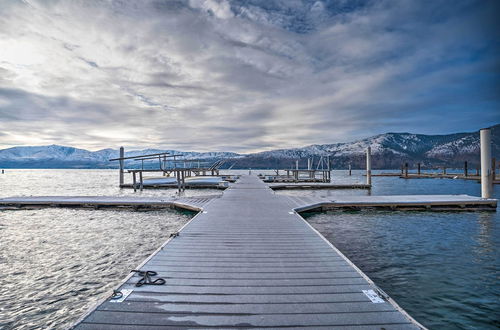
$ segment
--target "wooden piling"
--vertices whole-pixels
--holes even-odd
[[[349,173],[349,176],[353,175],[352,174],[352,166],[353,165],[349,164],[349,170],[348,168]]]
[[[492,183],[495,179],[496,173],[496,159],[494,158],[492,158],[492,162],[491,169],[492,169],[491,173],[491,177]]]
[[[134,170],[133,175],[133,187],[135,193],[136,191],[136,187],[137,189],[136,182],[136,173]]]
[[[119,150],[120,158],[121,158],[119,161],[119,183],[121,187],[124,183],[124,159],[123,161],[124,155],[124,146],[120,147],[120,152]]]
[[[405,177],[408,177],[408,166],[409,166],[407,162],[405,164]]]
[[[143,175],[142,171],[139,172],[140,186],[140,191],[143,191],[144,186],[143,183]]]
[[[464,163],[464,176],[467,177],[468,175],[468,163],[466,160]]]
[[[421,173],[421,163],[417,163],[417,172],[419,176]]]

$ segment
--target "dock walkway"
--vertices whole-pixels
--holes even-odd
[[[123,297],[119,299],[108,298],[83,317],[74,327],[80,330],[96,329],[261,328],[302,328],[307,327],[337,329],[417,329],[422,327],[402,310],[332,245],[293,210],[294,204],[288,197],[278,195],[255,176],[244,176],[225,191],[222,197],[211,201],[180,231],[179,236],[170,239],[137,269],[144,271],[154,271],[158,274],[151,279],[165,278],[165,285],[135,285],[142,277],[132,272],[119,288]]]

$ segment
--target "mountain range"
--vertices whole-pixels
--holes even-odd
[[[209,162],[219,159],[227,159],[226,168],[232,165],[236,168],[289,168],[295,165],[295,161],[299,160],[301,168],[305,167],[308,158],[314,158],[316,163],[321,156],[329,156],[333,167],[338,169],[345,168],[350,164],[355,168],[364,168],[365,149],[370,146],[372,150],[372,166],[376,169],[400,168],[403,163],[408,162],[412,166],[419,162],[425,167],[445,166],[450,167],[462,167],[464,161],[469,161],[469,168],[477,167],[479,163],[479,131],[473,132],[442,135],[428,135],[408,133],[386,133],[348,143],[322,144],[290,149],[280,149],[258,153],[242,154],[230,152],[189,152],[174,150],[153,149],[135,150],[126,152],[126,156],[132,156],[165,152],[172,154],[183,154],[183,159],[192,160],[205,160]],[[109,159],[118,157],[118,149],[105,149],[93,151],[57,145],[47,146],[20,146],[0,150],[0,168],[117,168],[117,162],[109,162]],[[500,160],[500,123],[492,127],[492,156]],[[125,166],[129,168],[141,166],[139,162],[128,161]],[[153,160],[148,166],[157,166]]]

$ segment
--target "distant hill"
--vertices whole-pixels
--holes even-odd
[[[246,167],[259,168],[264,164],[268,167],[290,167],[295,159],[302,159],[301,165],[305,166],[307,158],[314,156],[330,156],[334,168],[346,168],[350,163],[355,168],[363,168],[365,164],[365,150],[370,145],[372,149],[372,167],[381,169],[398,168],[405,162],[409,162],[411,166],[419,162],[424,166],[431,167],[437,166],[462,167],[464,161],[468,161],[471,168],[479,165],[480,159],[480,144],[479,131],[468,133],[460,133],[445,135],[428,135],[408,133],[387,133],[348,143],[325,144],[321,145],[312,145],[300,148],[275,150],[248,155],[237,163]],[[500,123],[492,127],[492,153],[500,162]]]
[[[295,164],[295,160],[299,159],[303,168],[306,163],[306,159],[311,157],[330,156],[334,168],[346,168],[350,163],[355,168],[364,168],[364,153],[367,147],[372,146],[373,168],[399,168],[403,162],[408,162],[413,165],[419,162],[428,167],[441,166],[454,166],[461,167],[464,161],[468,161],[471,169],[479,164],[479,131],[470,133],[460,133],[445,135],[427,135],[408,133],[387,133],[348,143],[313,145],[299,148],[275,150],[250,154],[240,154],[229,152],[188,152],[173,150],[147,149],[126,152],[126,156],[164,152],[169,152],[173,154],[184,154],[186,159],[203,159],[209,161],[213,161],[217,159],[228,159],[227,166],[235,163],[235,168],[289,168]],[[38,146],[16,147],[0,150],[0,168],[116,168],[118,164],[109,162],[108,159],[118,157],[118,149],[105,149],[94,152],[77,148],[55,145],[48,146]],[[500,124],[492,127],[492,148],[493,156],[500,160]],[[136,167],[140,165],[136,162],[127,162],[126,167]]]

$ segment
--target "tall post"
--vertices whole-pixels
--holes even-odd
[[[496,159],[494,158],[492,158],[491,167],[492,170],[491,175],[492,184],[493,186],[493,181],[495,181],[496,177],[495,178],[496,174]]]
[[[135,193],[137,188],[136,185],[136,173],[137,172],[133,171],[133,188]]]
[[[352,166],[350,163],[348,168],[349,172],[349,176],[353,175],[352,174]]]
[[[124,159],[123,161],[124,155],[124,146],[120,147],[120,153],[119,151],[120,156],[118,157],[122,158],[119,160],[119,169],[120,167],[119,174],[119,180],[120,188],[124,183]]]
[[[175,171],[175,176],[177,181],[178,191],[179,192],[181,192],[181,185],[180,170],[178,169],[176,170]]]
[[[328,169],[327,176],[327,181],[325,182],[331,182],[331,165],[330,156],[327,156],[327,171]]]
[[[140,191],[143,191],[143,174],[142,169],[139,173],[140,185]]]
[[[409,166],[407,162],[405,164],[405,177],[408,177],[408,168]]]
[[[490,198],[492,194],[491,165],[492,161],[491,156],[491,129],[487,128],[480,130],[480,139],[481,161],[481,198]]]
[[[417,166],[417,172],[419,176],[421,173],[421,163],[418,163]]]
[[[371,147],[368,147],[366,151],[366,177],[367,181],[366,181],[368,185],[371,185]]]
[[[464,163],[464,176],[467,177],[468,175],[468,163],[466,160]]]

